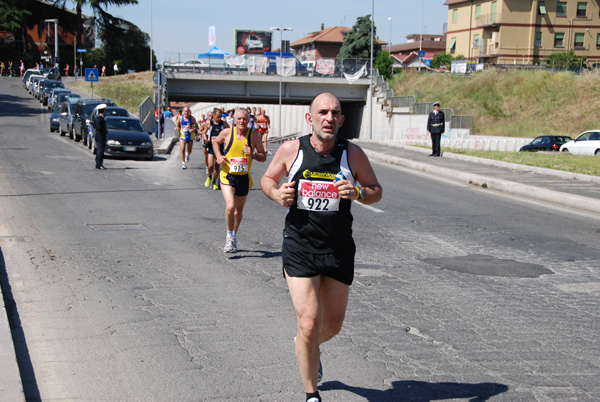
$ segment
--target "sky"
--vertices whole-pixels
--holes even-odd
[[[159,62],[163,61],[166,55],[176,53],[197,54],[209,50],[208,41],[209,26],[216,26],[216,43],[219,48],[233,54],[234,46],[234,33],[235,29],[267,30],[271,27],[291,27],[293,31],[284,31],[283,39],[293,42],[319,30],[324,23],[325,28],[336,26],[352,27],[358,17],[371,14],[374,1],[374,19],[377,35],[381,40],[395,44],[406,42],[406,35],[419,34],[421,29],[421,14],[423,10],[423,34],[443,34],[443,24],[447,22],[448,6],[443,6],[444,0],[346,0],[302,0],[298,1],[280,0],[245,1],[231,0],[225,2],[193,0],[139,0],[137,5],[121,7],[109,7],[108,12],[131,22],[138,26],[142,31],[152,35],[152,46]],[[279,48],[280,32],[273,32],[273,48]],[[84,10],[85,14],[92,15],[91,10]]]

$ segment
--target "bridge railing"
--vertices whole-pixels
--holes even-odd
[[[265,72],[248,71],[248,58],[261,55],[244,56],[235,56],[235,62],[231,62],[229,57],[225,58],[207,57],[201,59],[194,53],[169,53],[165,55],[165,62],[159,67],[168,74],[180,72],[200,74],[267,75],[276,75],[277,71],[274,59],[267,60]],[[348,59],[322,58],[311,61],[300,61],[297,58],[295,76],[318,77],[344,77],[344,74],[350,75],[354,75],[364,67],[365,72],[364,76],[368,76],[369,70],[369,59],[347,58]]]

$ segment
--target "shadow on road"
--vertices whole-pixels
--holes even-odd
[[[363,397],[370,402],[407,401],[432,401],[452,399],[468,399],[471,401],[485,401],[494,396],[505,392],[509,389],[507,385],[495,383],[483,383],[475,384],[450,382],[434,383],[419,381],[394,381],[392,384],[393,388],[389,390],[384,391],[373,389],[350,386],[338,381],[324,382],[324,384],[318,388],[323,391],[332,390],[346,390],[355,394]]]
[[[23,116],[40,115],[43,111],[39,108],[34,108],[24,105],[23,98],[5,94],[0,94],[0,117],[7,116]],[[17,108],[17,104],[20,106]]]
[[[21,323],[16,303],[13,296],[7,272],[2,250],[0,247],[0,286],[2,293],[10,327],[14,346],[25,398],[28,401],[40,401],[41,399],[34,370],[32,364],[23,329]]]

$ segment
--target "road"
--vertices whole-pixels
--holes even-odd
[[[280,246],[285,210],[267,199],[256,186],[267,164],[253,164],[255,188],[250,192],[239,237],[240,254],[223,254],[225,233],[221,192],[204,189],[204,166],[198,146],[191,155],[190,170],[181,170],[177,152],[147,161],[106,159],[106,171],[96,170],[90,150],[48,130],[48,113],[21,88],[18,79],[1,79],[0,86],[0,244],[7,280],[15,306],[9,313],[27,399],[53,401],[299,401],[304,396],[293,353],[295,318],[281,271]],[[484,400],[600,400],[600,356],[597,338],[600,328],[599,221],[391,166],[373,165],[384,188],[384,199],[372,208],[353,205],[357,263],[345,324],[339,336],[322,347],[324,378],[320,391],[325,401]]]

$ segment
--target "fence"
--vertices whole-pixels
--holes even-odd
[[[248,55],[237,56],[236,65],[227,64],[224,58],[212,57],[198,58],[198,53],[179,53],[171,52],[165,54],[164,63],[161,67],[166,73],[181,72],[208,74],[250,74],[248,70]],[[354,58],[342,59],[320,59],[309,65],[305,64],[296,59],[296,76],[321,77],[340,77],[344,78],[344,74],[352,75],[358,72],[365,67],[367,77],[369,73],[370,59],[358,59]],[[325,62],[332,63],[333,67],[326,73],[320,73],[318,70],[319,60],[324,60]],[[275,59],[270,58],[266,74],[277,74],[275,66]]]

